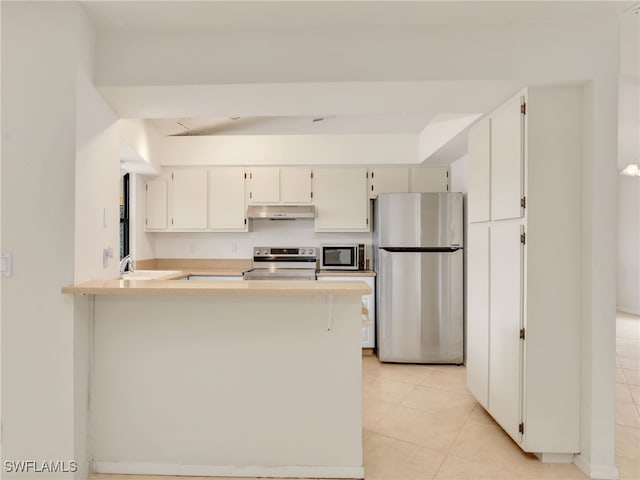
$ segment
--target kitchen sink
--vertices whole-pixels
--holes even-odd
[[[182,273],[181,271],[169,270],[136,270],[133,272],[128,272],[122,275],[120,279],[127,280],[148,280],[163,279],[166,277],[172,277],[178,275]]]

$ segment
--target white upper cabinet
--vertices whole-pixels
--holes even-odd
[[[311,186],[311,167],[252,167],[247,170],[248,178],[248,204],[276,204],[280,203],[291,204],[311,203],[312,199]]]
[[[367,168],[339,168],[319,168],[314,170],[314,197],[316,208],[315,231],[328,232],[369,231],[369,214],[370,206],[367,191]]]
[[[409,192],[416,193],[445,192],[449,190],[449,171],[448,167],[415,167],[410,169]]]
[[[248,202],[254,204],[267,204],[278,203],[280,199],[279,167],[251,167],[248,171]]]
[[[171,228],[175,230],[205,230],[207,227],[207,193],[208,187],[207,172],[207,168],[177,168],[172,170],[171,175],[171,187],[170,191],[171,207]]]
[[[145,230],[153,231],[154,230],[166,230],[168,225],[168,184],[167,180],[162,178],[146,181],[145,190],[145,209],[146,213],[145,224]]]
[[[209,194],[208,227],[212,230],[235,231],[247,231],[245,199],[245,173],[243,167],[214,167],[209,170]]]
[[[490,191],[491,203],[491,219],[496,220],[522,217],[523,213],[521,202],[523,197],[524,183],[523,171],[524,167],[524,116],[522,110],[525,100],[525,96],[518,96],[513,98],[497,110],[491,116],[491,187]]]
[[[312,170],[308,167],[280,167],[280,202],[288,204],[303,204],[312,202]]]
[[[468,222],[482,222],[491,220],[490,204],[491,166],[491,121],[488,116],[474,125],[469,131],[468,144],[469,157],[468,164]]]
[[[409,191],[409,171],[408,167],[378,167],[370,170],[369,183],[369,197],[374,198],[380,193],[405,193]]]

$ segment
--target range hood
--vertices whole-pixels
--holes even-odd
[[[252,219],[290,220],[297,219],[311,219],[315,218],[315,207],[312,205],[249,205],[247,209],[247,218]]]

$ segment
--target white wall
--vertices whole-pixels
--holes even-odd
[[[161,163],[162,148],[159,144],[162,139],[155,129],[142,119],[127,119],[119,119],[118,126],[119,132],[123,140],[147,163],[155,170],[159,170]]]
[[[76,172],[75,187],[76,191],[75,240],[75,282],[104,278],[114,278],[118,275],[119,255],[119,200],[120,160],[119,156],[120,138],[116,124],[117,118],[90,82],[86,72],[79,72],[77,80],[77,137]],[[112,252],[113,256],[103,266],[103,253],[105,249]]]
[[[640,16],[629,12],[622,17],[620,31],[620,74],[618,112],[619,129],[618,146],[618,170],[633,162],[640,162],[640,53],[639,49],[640,39]],[[618,181],[618,227],[617,286],[617,309],[640,315],[640,178],[619,176]]]
[[[2,170],[2,243],[4,250],[13,253],[13,275],[2,281],[2,388],[3,428],[2,461],[28,459],[41,461],[46,459],[77,460],[81,466],[77,478],[86,478],[87,467],[86,440],[86,369],[77,364],[87,365],[86,342],[75,342],[76,329],[87,310],[80,311],[73,298],[61,294],[60,287],[73,283],[75,274],[75,204],[77,69],[87,67],[87,47],[92,44],[82,11],[73,3],[46,3],[2,2]],[[45,474],[36,475],[42,479],[55,475]],[[55,474],[59,478],[74,475],[70,474]]]
[[[242,258],[246,259],[252,257],[252,246],[319,246],[323,243],[346,242],[371,244],[371,233],[317,233],[313,231],[313,220],[300,219],[293,221],[275,221],[263,219],[251,220],[251,231],[247,233],[154,233],[155,249],[155,257],[160,258]]]
[[[159,145],[161,153],[159,164],[164,165],[208,165],[212,164],[233,165],[272,164],[361,164],[418,163],[418,135],[396,135],[246,135],[224,136],[190,136],[164,137]]]
[[[617,308],[622,311],[640,315],[640,177],[618,176],[618,261],[617,266],[618,276],[617,299]]]

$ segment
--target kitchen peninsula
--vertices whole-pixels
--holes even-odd
[[[157,280],[106,280],[88,282],[64,288],[62,293],[90,295],[93,313],[93,364],[91,369],[90,430],[94,471],[100,473],[232,476],[363,478],[361,423],[361,297],[371,291],[365,282],[245,281],[241,282]]]

